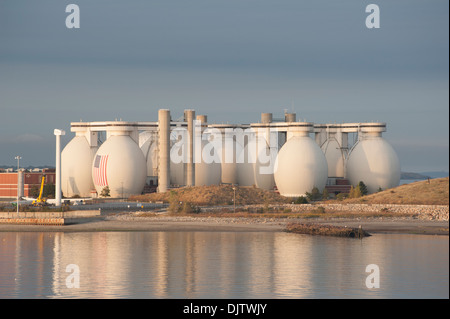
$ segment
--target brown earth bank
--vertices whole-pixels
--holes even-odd
[[[130,197],[129,199],[133,201],[150,202],[163,202],[168,203],[172,200],[191,203],[197,205],[229,205],[233,204],[234,196],[236,197],[236,202],[240,205],[247,205],[269,203],[288,203],[293,200],[277,194],[275,192],[263,190],[255,187],[243,187],[227,185],[212,185],[210,186],[205,186],[185,187],[173,189],[167,192],[161,193],[154,193]],[[234,187],[236,191],[233,190]]]
[[[130,197],[130,200],[146,202],[163,202],[168,203],[172,200],[177,200],[183,202],[188,202],[197,205],[229,205],[233,204],[235,194],[237,205],[272,204],[283,204],[292,203],[295,199],[282,196],[276,192],[263,190],[255,187],[243,187],[227,185],[213,185],[211,186],[204,186],[176,188],[164,193],[154,193]],[[348,204],[390,204],[413,205],[449,205],[449,177],[414,182],[393,188],[357,198],[347,199],[341,201],[337,200],[320,201],[329,204],[335,203]]]
[[[346,199],[341,202],[346,203],[355,203],[378,204],[398,204],[421,205],[449,205],[449,177],[444,178],[439,178],[420,181],[402,185],[397,187],[385,190],[359,198],[351,199]]]

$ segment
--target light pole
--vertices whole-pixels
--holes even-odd
[[[16,156],[15,159],[17,159],[17,176],[18,174],[17,183],[18,183],[17,188],[17,217],[19,217],[19,196],[20,178],[19,169],[20,165],[19,165],[21,157],[20,156]]]

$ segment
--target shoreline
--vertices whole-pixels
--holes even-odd
[[[57,226],[51,225],[42,226],[38,225],[20,225],[14,224],[0,225],[0,232],[96,232],[119,231],[200,231],[223,232],[276,232],[285,231],[287,223],[296,222],[348,227],[355,228],[360,226],[370,234],[385,233],[440,235],[449,235],[449,221],[425,220],[407,217],[399,218],[335,218],[331,219],[311,218],[271,218],[249,217],[207,217],[185,216],[167,216],[163,215],[154,217],[137,217],[130,213],[125,214],[86,218],[81,218],[70,224]]]

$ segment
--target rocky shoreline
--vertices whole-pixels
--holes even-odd
[[[338,204],[316,203],[314,204],[294,204],[274,205],[270,205],[271,208],[280,210],[287,209],[298,213],[315,211],[319,207],[323,207],[325,211],[340,212],[371,213],[378,213],[376,212],[398,214],[399,216],[406,215],[413,215],[419,219],[424,220],[428,220],[449,221],[449,205],[413,205],[391,204]],[[250,206],[243,206],[244,210],[250,207],[263,207],[263,205],[254,205]]]
[[[20,225],[0,224],[0,231],[79,231],[83,232],[94,231],[285,231],[287,224],[292,222],[321,224],[348,227],[362,227],[370,233],[399,233],[448,235],[449,224],[448,217],[449,206],[411,205],[332,204],[319,203],[321,204],[288,204],[270,207],[274,209],[278,207],[281,211],[288,209],[291,213],[284,217],[258,215],[253,215],[249,213],[246,217],[232,216],[223,217],[215,216],[213,212],[209,215],[168,215],[165,210],[150,212],[133,212],[119,213],[81,219],[74,218],[70,224],[59,226]],[[327,212],[355,212],[351,217],[336,217],[331,213],[312,218],[305,213],[316,210],[320,206]],[[214,211],[225,207],[208,207],[208,211]],[[372,212],[380,212],[385,214],[363,214]],[[264,207],[264,205],[252,205],[251,207]]]

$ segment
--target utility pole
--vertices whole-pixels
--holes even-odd
[[[233,201],[234,207],[234,213],[236,213],[236,187],[232,186],[234,187],[232,188],[234,192],[234,197]]]

